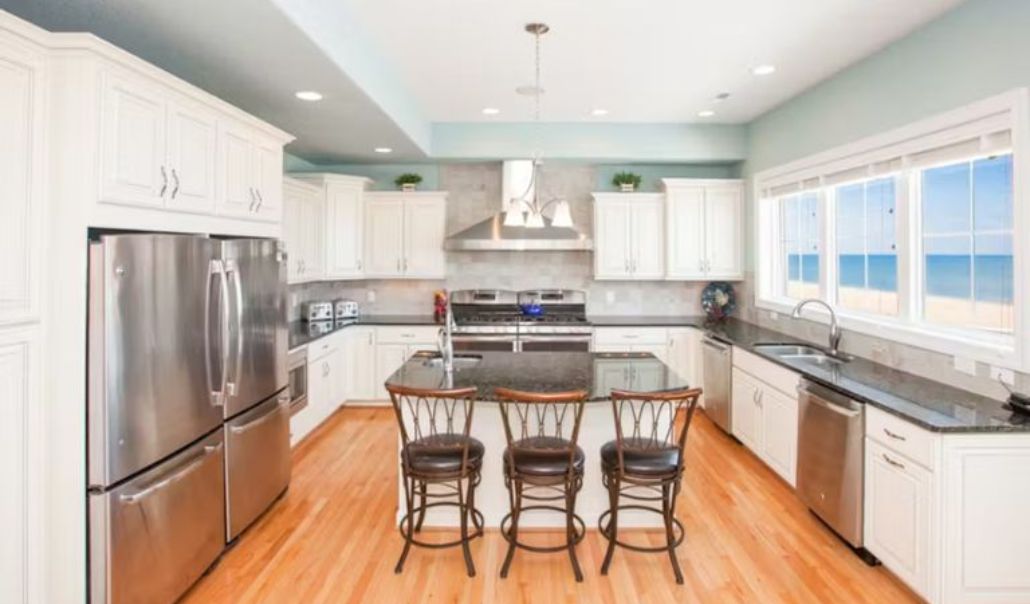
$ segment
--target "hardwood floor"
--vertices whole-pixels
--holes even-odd
[[[667,557],[616,550],[609,577],[598,574],[606,543],[592,530],[578,548],[586,580],[576,585],[566,555],[518,552],[507,580],[497,576],[507,545],[495,530],[471,545],[478,576],[466,577],[460,548],[439,550],[413,549],[402,575],[392,573],[402,542],[394,524],[396,483],[395,422],[389,409],[347,408],[338,412],[295,450],[293,478],[288,492],[184,599],[189,603],[312,602],[702,602],[778,603],[821,602],[917,602],[921,601],[881,567],[869,568],[855,556],[798,501],[790,488],[741,446],[720,432],[700,413],[688,439],[687,477],[678,504],[678,516],[686,526],[687,538],[678,550],[686,585],[676,586]],[[558,543],[561,533],[542,532],[532,535],[541,542]],[[640,532],[633,536],[658,542],[660,533]]]

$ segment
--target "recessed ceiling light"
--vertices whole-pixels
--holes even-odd
[[[769,64],[763,64],[753,67],[751,70],[752,74],[758,76],[763,76],[773,74],[776,70],[776,66]]]
[[[716,115],[716,112],[712,110],[703,110],[697,113],[698,117],[707,118],[712,117]]]
[[[296,97],[301,100],[314,102],[315,101],[319,101],[323,99],[323,95],[321,93],[314,91],[300,91],[295,93]]]
[[[591,113],[594,116],[603,116],[609,114],[608,110],[601,108],[596,108],[598,109],[593,109]]]
[[[377,153],[386,154],[387,154],[392,152],[392,148],[386,147],[378,147],[373,150]]]
[[[487,107],[482,109],[482,113],[485,115],[496,115],[500,113],[500,109],[492,107]]]

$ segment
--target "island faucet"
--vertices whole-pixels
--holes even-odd
[[[453,372],[454,349],[453,344],[453,331],[455,327],[455,320],[453,315],[452,306],[449,293],[446,301],[445,318],[444,325],[440,330],[437,343],[445,373],[450,374]]]
[[[829,313],[830,317],[829,338],[829,352],[831,356],[839,356],[839,345],[841,337],[841,333],[835,311],[830,305],[821,299],[812,298],[803,300],[794,307],[791,314],[792,318],[800,318],[802,309],[807,305],[813,303],[821,305],[825,307]]]

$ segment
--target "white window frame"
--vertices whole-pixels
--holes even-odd
[[[921,230],[919,210],[911,200],[920,198],[915,168],[902,165],[896,171],[899,175],[896,203],[899,313],[897,317],[837,309],[836,290],[835,241],[834,191],[840,182],[820,186],[823,204],[820,255],[820,296],[834,306],[843,328],[904,344],[1020,371],[1030,371],[1030,278],[1026,268],[1030,259],[1030,237],[1013,237],[1014,321],[1012,336],[948,328],[921,321],[921,263]],[[931,141],[946,142],[967,135],[971,124],[979,121],[1004,117],[1012,134],[1013,174],[1013,233],[1030,233],[1030,171],[1023,167],[1030,156],[1030,92],[1023,87],[931,118],[755,174],[753,181],[752,207],[755,268],[754,301],[756,308],[777,313],[789,313],[798,301],[774,293],[778,253],[762,253],[778,248],[778,228],[773,226],[777,204],[766,202],[775,197],[762,193],[783,183],[821,181],[821,175],[848,170],[894,154],[919,152]],[[814,308],[806,311],[805,317],[828,323],[828,313]]]

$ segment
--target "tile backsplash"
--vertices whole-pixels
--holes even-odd
[[[696,314],[700,312],[700,293],[704,283],[594,281],[593,276],[593,254],[580,251],[550,252],[479,252],[447,252],[447,278],[443,280],[370,280],[315,283],[291,287],[291,318],[299,318],[299,304],[307,300],[349,298],[358,301],[364,313],[393,314],[427,314],[432,312],[433,293],[439,289],[497,288],[514,290],[544,288],[580,289],[587,292],[588,312],[592,314]],[[452,234],[493,215],[501,208],[501,165],[498,161],[441,165],[439,174],[440,188],[449,192],[446,233]],[[597,167],[591,164],[559,162],[543,165],[540,192],[545,199],[560,196],[568,200],[574,222],[580,230],[592,235],[592,194],[597,184]]]

